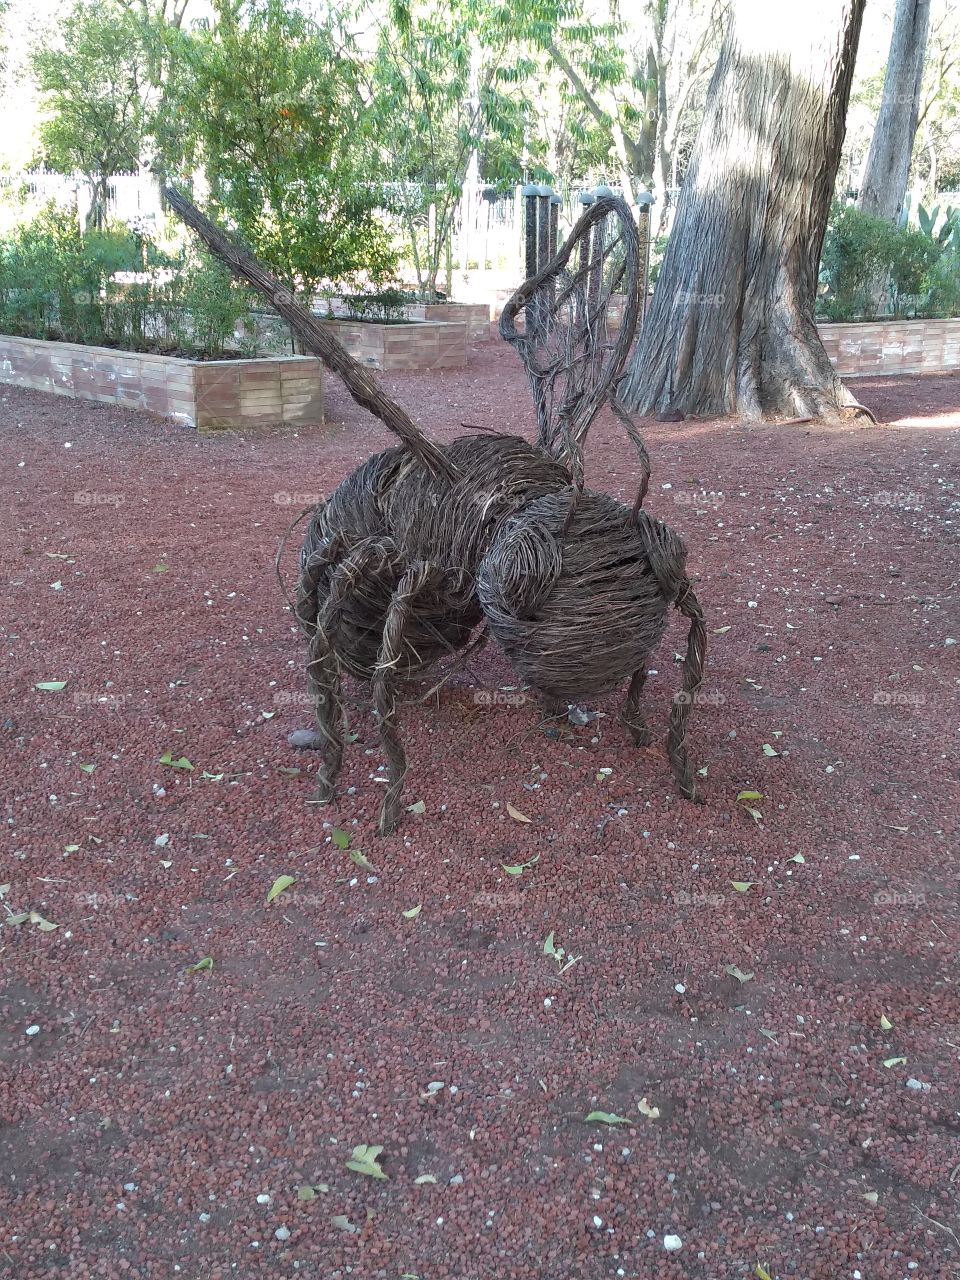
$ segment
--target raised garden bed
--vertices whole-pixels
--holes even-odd
[[[439,303],[415,303],[407,304],[404,309],[407,317],[414,320],[448,322],[465,320],[468,327],[468,342],[489,340],[492,335],[490,323],[490,308],[488,303],[469,303],[450,301]]]
[[[840,376],[873,376],[957,371],[960,367],[960,318],[838,323],[819,322],[818,330],[825,349]]]
[[[468,354],[468,322],[464,320],[444,322],[433,320],[410,320],[404,323],[382,323],[336,318],[324,318],[321,322],[330,327],[348,352],[361,363],[385,371],[421,371],[462,368],[466,366]]]
[[[203,431],[273,424],[296,426],[323,424],[322,362],[313,357],[291,356],[257,359],[201,360],[120,351],[108,348],[0,335],[0,382],[37,389],[74,398],[123,404],[165,417],[174,417]]]

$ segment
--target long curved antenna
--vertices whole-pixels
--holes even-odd
[[[293,293],[259,263],[254,256],[209,220],[176,188],[168,184],[161,189],[170,207],[200,238],[212,254],[261,293],[286,321],[306,349],[316,355],[342,379],[353,399],[385,424],[434,476],[451,480],[456,478],[457,472],[439,447],[427,438],[402,407],[388,396],[368,369],[355,360],[329,330],[295,300]]]

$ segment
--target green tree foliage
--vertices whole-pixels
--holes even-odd
[[[472,159],[476,155],[485,178],[494,182],[518,181],[528,106],[525,87],[536,65],[518,44],[516,18],[511,6],[486,0],[392,0],[387,19],[381,26],[368,87],[374,124],[373,130],[382,169],[393,181],[390,196],[405,226],[421,292],[434,293],[455,212]]]
[[[360,93],[361,69],[335,19],[315,21],[280,0],[253,0],[240,4],[216,0],[216,24],[170,33],[173,66],[157,141],[162,157],[172,170],[203,167],[215,213],[233,225],[262,260],[292,288],[309,296],[325,278],[345,279],[363,270],[378,279],[394,264],[390,242],[376,209],[383,200],[372,173],[368,112]]]
[[[40,126],[41,160],[49,169],[68,174],[79,172],[90,182],[94,197],[89,221],[98,226],[105,220],[107,180],[111,174],[137,167],[146,123],[142,70],[145,58],[144,29],[140,21],[114,0],[94,5],[80,3],[65,17],[59,47],[40,47],[32,54],[32,70],[48,116]]]

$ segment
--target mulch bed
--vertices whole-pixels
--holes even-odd
[[[706,802],[696,807],[678,798],[662,747],[631,748],[609,698],[589,725],[546,726],[492,645],[428,703],[404,708],[409,812],[396,837],[375,836],[381,759],[371,715],[359,706],[335,807],[310,806],[312,759],[287,747],[286,732],[306,722],[301,640],[272,576],[276,541],[294,513],[388,439],[332,384],[328,425],[315,433],[199,436],[133,412],[9,388],[0,389],[0,453],[4,477],[0,772],[6,812],[1,913],[40,915],[0,929],[0,1277],[315,1277],[532,1280],[754,1276],[894,1280],[960,1270],[958,915],[957,595],[959,380],[938,378],[860,381],[854,391],[884,421],[880,427],[745,426],[729,421],[645,424],[655,474],[646,507],[682,532],[711,637],[706,678],[690,729]],[[532,434],[532,407],[513,354],[479,347],[466,371],[383,379],[419,421],[447,440],[467,421]],[[636,455],[605,418],[591,437],[591,481],[630,502]],[[650,724],[665,727],[683,637],[678,619],[653,660],[644,698]],[[382,1145],[383,1181],[345,1167],[357,1144]],[[330,839],[336,825],[373,867],[359,865]],[[268,907],[266,895],[281,874],[295,882]],[[550,932],[564,961],[543,952]],[[585,1121],[596,1110],[626,1122]]]

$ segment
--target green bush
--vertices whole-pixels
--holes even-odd
[[[867,215],[854,206],[835,207],[829,223],[821,260],[818,314],[830,321],[873,319],[887,314],[893,317],[960,314],[954,307],[958,286],[951,283],[956,271],[957,257],[926,230],[895,226],[886,220]]]
[[[388,322],[399,322],[405,318],[405,306],[416,300],[416,295],[392,286],[377,292],[345,295],[343,299],[350,317],[358,320]]]
[[[81,233],[76,220],[51,206],[0,244],[0,331],[20,336],[46,338],[139,351],[179,351],[216,356],[237,349],[235,334],[238,324],[250,316],[251,298],[247,289],[234,281],[225,267],[204,255],[172,257],[140,235],[119,227]],[[119,272],[137,273],[139,280],[123,282],[115,279]]]
[[[925,313],[932,318],[947,318],[960,316],[960,249],[943,253],[928,274],[927,281],[929,289]]]

